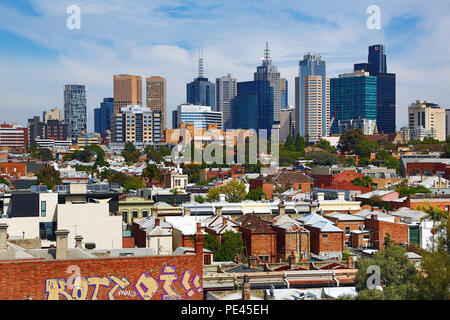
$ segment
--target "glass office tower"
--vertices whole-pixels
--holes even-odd
[[[233,127],[236,129],[254,129],[258,131],[260,129],[266,129],[269,137],[274,121],[274,90],[269,81],[261,80],[256,81],[238,82],[237,85],[237,94],[233,104]]]
[[[208,82],[208,78],[204,77],[203,70],[203,59],[199,57],[199,66],[198,77],[193,80],[192,82],[187,84],[187,103],[190,104],[205,106],[210,106],[214,112],[215,108],[215,84],[209,81]]]
[[[340,75],[339,78],[332,78],[330,81],[330,98],[331,108],[330,113],[334,114],[337,109],[336,117],[331,128],[331,134],[339,134],[339,129],[338,124],[339,120],[362,119],[377,119],[377,77],[373,76],[370,76],[368,72],[356,71],[353,73]]]
[[[76,138],[81,136],[83,131],[86,131],[87,127],[87,114],[86,105],[87,101],[86,96],[86,87],[83,85],[64,85],[64,120],[67,125],[67,133],[68,139],[76,140]]]
[[[113,115],[114,111],[114,99],[112,98],[105,98],[104,97],[103,102],[100,103],[100,108],[98,108],[94,109],[94,131],[101,134],[110,129],[111,116]]]

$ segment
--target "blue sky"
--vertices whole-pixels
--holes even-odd
[[[119,73],[138,74],[144,78],[153,75],[161,75],[167,78],[168,108],[168,123],[170,127],[171,111],[179,104],[185,101],[185,85],[196,76],[198,49],[202,48],[205,61],[205,74],[213,81],[217,77],[230,73],[240,81],[251,80],[256,67],[260,63],[266,40],[270,44],[272,60],[289,83],[289,103],[294,105],[294,78],[298,72],[298,62],[307,51],[320,53],[327,63],[327,74],[332,77],[352,71],[353,64],[367,60],[367,46],[381,42],[382,34],[379,30],[369,30],[366,26],[368,5],[378,5],[381,9],[381,21],[384,31],[388,69],[397,74],[397,129],[406,124],[408,105],[418,99],[430,100],[450,109],[450,95],[448,88],[450,81],[450,3],[446,0],[419,1],[411,0],[386,1],[382,0],[279,0],[275,1],[261,0],[203,0],[193,1],[171,0],[1,0],[0,5],[0,77],[2,121],[25,123],[27,119],[51,107],[63,108],[63,85],[71,83],[79,83],[87,85],[88,103],[88,128],[93,130],[93,111],[104,97],[112,96],[112,76]],[[74,4],[81,8],[81,30],[66,29],[67,7]]]

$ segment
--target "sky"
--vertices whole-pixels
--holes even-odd
[[[407,125],[407,107],[418,99],[431,101],[450,109],[450,2],[446,0],[397,0],[393,1],[375,0],[221,0],[94,0],[0,0],[0,109],[2,113],[0,122],[26,124],[28,118],[54,107],[63,108],[63,88],[65,84],[85,84],[87,89],[88,130],[93,131],[94,112],[104,97],[113,97],[113,74],[133,74],[145,77],[160,75],[167,79],[167,125],[171,128],[171,111],[186,100],[186,84],[196,78],[199,49],[203,52],[205,76],[214,82],[216,78],[229,73],[239,81],[253,80],[253,75],[264,54],[265,42],[269,43],[272,62],[289,82],[289,104],[294,105],[294,80],[298,73],[298,63],[307,52],[320,53],[327,65],[327,74],[332,77],[353,71],[353,63],[367,62],[368,46],[385,41],[388,71],[397,74],[397,129]],[[66,11],[70,5],[77,5],[81,10],[80,29],[69,30],[65,24],[70,15]],[[371,15],[366,9],[373,4],[379,6],[382,31],[368,28],[367,21]],[[145,104],[145,89],[142,97]]]

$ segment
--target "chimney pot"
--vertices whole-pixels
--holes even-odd
[[[81,249],[82,249],[82,244],[83,236],[79,235],[78,235],[75,237],[76,245],[75,247]]]
[[[8,225],[5,223],[0,223],[0,250],[6,250],[8,246],[7,243],[8,236],[7,235],[7,231]]]
[[[157,218],[155,220],[155,227],[159,227],[160,225],[160,220],[161,219]]]
[[[68,257],[68,237],[69,231],[67,230],[57,230],[55,231],[56,239],[56,259],[67,259]]]
[[[222,206],[216,206],[215,209],[215,213],[217,216],[221,216],[222,214]]]

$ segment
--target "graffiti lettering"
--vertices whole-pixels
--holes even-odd
[[[119,288],[124,289],[130,285],[130,282],[124,277],[121,278],[123,279],[120,279],[114,276],[110,276],[111,280],[116,283],[115,284],[114,287],[109,291],[108,296],[110,300],[115,300],[114,298],[114,294]]]

